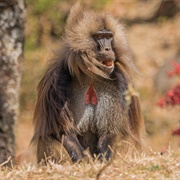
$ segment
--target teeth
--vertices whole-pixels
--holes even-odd
[[[105,66],[109,67],[113,66],[113,60],[100,60],[102,61],[98,61]]]
[[[112,66],[113,65],[113,61],[111,60],[107,60],[102,63],[108,67]]]

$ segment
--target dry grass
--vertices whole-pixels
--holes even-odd
[[[46,166],[37,165],[29,164],[25,163],[19,166],[15,166],[11,169],[4,169],[0,170],[0,179],[7,180],[15,179],[16,180],[23,179],[23,180],[27,179],[28,180],[33,179],[44,180],[44,179],[48,180],[53,179],[73,180],[77,179],[79,180],[98,179],[107,180],[112,179],[116,180],[123,179],[137,179],[139,180],[144,179],[148,180],[149,179],[159,179],[157,180],[166,179],[177,180],[180,176],[180,151],[176,152],[169,150],[164,153],[157,153],[153,152],[148,155],[146,154],[140,154],[132,158],[121,155],[117,153],[113,161],[109,163],[102,163],[90,161],[89,163],[85,162],[73,164],[69,162],[62,165],[58,164],[55,164],[52,162]]]

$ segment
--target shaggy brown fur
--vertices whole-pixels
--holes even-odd
[[[99,14],[89,11],[84,11],[81,6],[77,3],[71,10],[62,40],[63,45],[60,51],[50,63],[38,87],[38,98],[34,115],[35,130],[32,142],[37,144],[37,156],[38,162],[45,158],[44,154],[58,161],[60,157],[61,143],[63,145],[73,161],[77,161],[84,157],[83,151],[88,148],[92,156],[99,153],[100,157],[104,156],[107,160],[111,158],[112,153],[109,145],[112,149],[117,138],[119,136],[126,140],[128,139],[135,145],[140,146],[141,142],[141,133],[143,129],[143,121],[141,117],[141,110],[138,98],[133,95],[131,105],[127,107],[123,93],[127,89],[128,83],[132,84],[132,75],[137,72],[130,55],[123,25],[118,22],[113,16],[105,13]],[[96,54],[97,44],[91,36],[102,28],[107,29],[113,33],[113,38],[112,47],[115,54],[114,70],[111,74],[107,73],[102,64],[96,58]],[[84,97],[89,85],[92,83],[97,95],[97,105],[87,104],[84,103]]]

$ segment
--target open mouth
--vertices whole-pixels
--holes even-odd
[[[100,62],[102,63],[102,64],[108,67],[112,67],[114,65],[114,61],[112,60],[105,60]]]

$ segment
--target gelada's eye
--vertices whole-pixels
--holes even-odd
[[[106,39],[109,39],[113,37],[113,35],[111,34],[107,34],[106,37]]]
[[[97,34],[96,37],[98,39],[102,39],[103,37],[103,35],[101,34]]]

